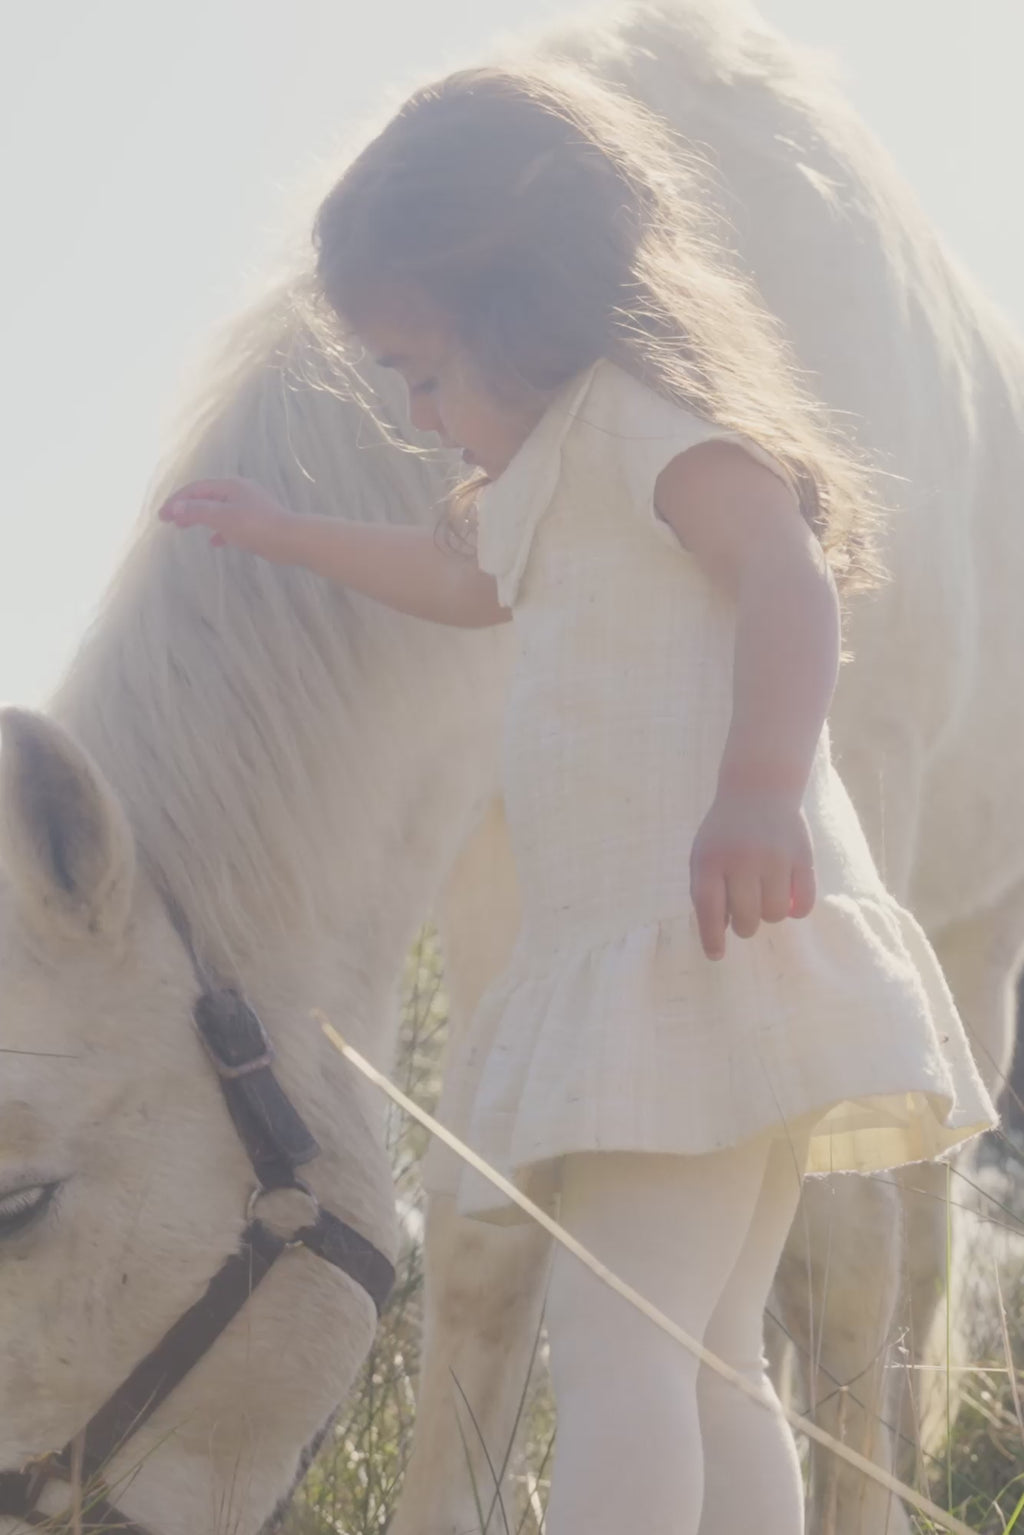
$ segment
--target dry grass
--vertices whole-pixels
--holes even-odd
[[[982,1535],[1024,1534],[1024,1116],[1017,1116],[1004,1143],[987,1146],[975,1179],[978,1193],[962,1184],[955,1198],[980,1204],[982,1215],[957,1214],[969,1227],[961,1247],[969,1257],[955,1284],[965,1311],[975,1318],[970,1334],[953,1345],[953,1358],[979,1365],[963,1378],[960,1412],[946,1461],[922,1470],[910,1453],[903,1470],[914,1483]],[[422,1288],[421,1246],[422,1210],[417,1168],[426,1146],[426,1133],[394,1112],[388,1128],[406,1239],[395,1292],[351,1403],[299,1491],[285,1527],[285,1535],[377,1535],[388,1528],[410,1447],[419,1359]],[[430,1111],[436,1103],[446,1014],[439,951],[430,933],[422,935],[407,964],[398,1085]],[[526,1401],[514,1474],[515,1508],[507,1511],[508,1535],[541,1535],[555,1422],[541,1366]],[[506,1535],[505,1520],[499,1513],[490,1521],[492,1535]],[[480,1488],[479,1503],[487,1508],[493,1488]],[[933,1526],[919,1522],[920,1535],[932,1535]]]
[[[951,1352],[969,1371],[962,1378],[959,1413],[948,1444],[946,1464],[932,1478],[946,1505],[982,1535],[1006,1535],[1013,1529],[1024,1535],[1024,1189],[1024,1116],[1016,1105],[1007,1112],[1008,1127],[1005,1140],[988,1142],[973,1180],[981,1215],[966,1217],[965,1240],[959,1244],[964,1255],[955,1288],[961,1314],[972,1321]]]

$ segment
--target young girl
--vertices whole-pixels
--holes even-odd
[[[471,627],[513,620],[519,645],[504,746],[504,789],[523,900],[522,928],[510,966],[482,1003],[455,1071],[456,1125],[486,1157],[536,1196],[558,1196],[561,1221],[605,1262],[736,1368],[763,1384],[762,1314],[805,1171],[870,1170],[935,1156],[995,1121],[933,951],[883,887],[830,756],[825,722],[840,653],[834,575],[851,586],[871,574],[866,484],[797,389],[770,327],[701,226],[694,191],[684,196],[680,149],[630,103],[568,74],[472,70],[417,93],[353,164],[323,204],[316,223],[317,279],[331,311],[377,360],[406,379],[413,425],[437,436],[476,470],[457,497],[475,527],[476,559],[430,531],[294,516],[249,482],[203,482],[178,491],[161,515],[269,559],[302,565],[421,618]],[[765,1535],[798,1535],[803,1496],[794,1445],[782,1420],[723,1385],[559,1250],[546,1306],[559,1433],[547,1524],[552,1535],[734,1535],[754,1518]],[[464,1212],[497,1219],[509,1213],[490,1186],[467,1176],[459,1187]]]

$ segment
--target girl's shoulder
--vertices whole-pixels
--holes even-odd
[[[501,475],[479,493],[477,504],[477,557],[480,568],[496,577],[500,602],[514,606],[537,528],[553,505],[587,505],[592,520],[596,500],[605,501],[616,519],[624,517],[678,547],[675,536],[654,510],[654,489],[658,476],[671,460],[702,442],[719,439],[736,441],[777,468],[764,452],[726,427],[713,423],[661,394],[609,359],[601,359],[565,385]]]
[[[701,416],[680,402],[668,397],[610,359],[602,359],[589,371],[588,384],[579,401],[571,426],[570,439],[579,437],[591,454],[603,446],[605,454],[624,459],[669,458],[700,442],[720,437],[729,430]]]
[[[736,445],[779,476],[791,490],[795,488],[788,473],[773,455],[742,433],[707,418],[674,399],[669,398],[610,360],[602,360],[592,371],[591,383],[583,396],[571,431],[565,436],[564,453],[567,463],[586,464],[619,486],[627,504],[649,518],[653,510],[654,487],[659,476],[671,461],[701,443],[716,441]]]

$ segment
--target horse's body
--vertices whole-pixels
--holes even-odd
[[[484,816],[495,791],[495,749],[507,634],[458,634],[396,617],[317,583],[149,526],[45,722],[13,716],[5,732],[0,793],[4,1069],[0,1089],[0,1471],[65,1443],[208,1281],[239,1235],[253,1177],[188,1020],[196,982],[149,874],[158,869],[210,961],[236,978],[263,1016],[279,1052],[281,1079],[325,1150],[307,1174],[319,1197],[385,1249],[395,1240],[378,1113],[306,1018],[314,1002],[336,1015],[367,1055],[387,1062],[393,1047],[393,987],[409,936],[461,857],[443,902],[452,994],[464,1013],[500,962],[515,924],[515,891],[498,815]],[[894,475],[886,540],[892,584],[854,611],[833,724],[842,769],[890,883],[927,922],[992,1083],[1009,1060],[1008,982],[1024,932],[1024,818],[1017,807],[1024,724],[1008,704],[1024,648],[1018,595],[1024,574],[1024,525],[1014,516],[1024,447],[1024,358],[958,274],[861,128],[785,47],[744,19],[696,1],[627,18],[619,32],[568,39],[566,50],[633,89],[715,157],[741,252],[825,397]],[[256,1530],[291,1485],[304,1448],[348,1389],[371,1337],[372,1307],[354,1283],[301,1250],[287,1254],[207,1357],[108,1468],[119,1509],[156,1535]],[[195,476],[241,474],[262,481],[297,509],[428,522],[436,516],[441,470],[385,445],[356,400],[308,389],[305,370],[324,370],[282,294],[240,325],[186,444],[157,492]],[[476,1519],[450,1408],[453,1366],[492,1445],[507,1431],[540,1297],[543,1247],[534,1234],[461,1226],[439,1205],[427,1245],[431,1318],[417,1450],[396,1532],[451,1535]],[[807,1333],[806,1285],[830,1271],[819,1350],[823,1375],[857,1382],[845,1400],[845,1430],[886,1460],[885,1436],[871,1427],[884,1396],[871,1373],[896,1303],[896,1196],[888,1183],[851,1179],[817,1187],[784,1268],[779,1301],[798,1339]],[[886,1526],[875,1495],[842,1478],[833,1496],[840,1535],[874,1535]],[[5,1236],[5,1192],[61,1184],[53,1209]],[[936,1230],[925,1198],[912,1206],[926,1268]],[[66,1490],[52,1485],[43,1506],[65,1507]]]

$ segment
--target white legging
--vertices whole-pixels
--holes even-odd
[[[546,1310],[557,1424],[553,1477],[547,1516],[547,1535],[731,1535],[755,1525],[761,1535],[799,1535],[803,1528],[803,1493],[795,1444],[784,1422],[706,1369],[560,1247],[555,1255]],[[757,1140],[724,1152],[692,1157],[610,1153],[573,1155],[565,1160],[559,1220],[596,1256],[718,1356],[769,1391],[763,1355],[763,1311],[797,1203],[806,1142]]]

